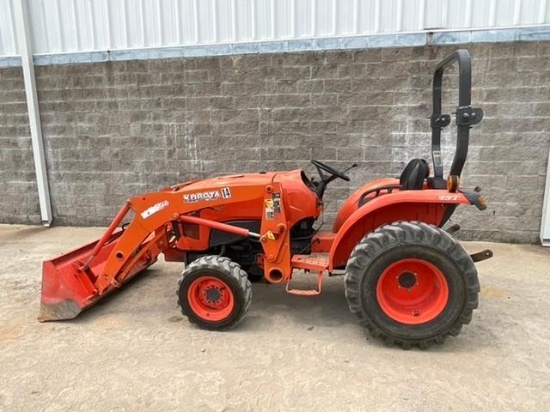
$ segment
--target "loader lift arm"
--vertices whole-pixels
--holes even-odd
[[[154,219],[149,220],[136,213],[136,217],[126,229],[121,237],[116,251],[110,255],[102,275],[98,277],[96,284],[99,294],[103,293],[111,284],[117,288],[126,278],[136,263],[144,257],[148,261],[154,259],[167,248],[173,246],[177,238],[170,235],[172,222],[185,222],[208,226],[223,231],[246,237],[260,238],[259,234],[251,232],[247,229],[192,216],[181,215],[176,211],[172,211],[167,207],[158,212],[158,216]],[[116,227],[117,219],[115,219],[103,237],[110,236]],[[120,210],[119,214],[124,216],[131,208],[132,200]],[[141,211],[163,203],[155,201],[145,209],[139,208]],[[95,248],[99,248],[103,246],[100,241]],[[142,206],[147,206],[151,202],[147,202]],[[94,257],[92,253],[90,260]]]
[[[128,200],[99,240],[55,259],[44,262],[43,269],[41,310],[39,318],[42,321],[68,319],[74,318],[83,310],[93,305],[104,296],[115,290],[134,276],[156,262],[159,254],[175,244],[177,240],[172,229],[173,222],[188,223],[204,225],[241,236],[259,239],[260,235],[243,228],[219,222],[188,215],[197,211],[195,207],[185,203],[181,192],[178,188],[172,191],[168,190],[146,194]],[[135,214],[129,225],[123,230],[118,229],[120,224],[131,210]],[[217,206],[222,200],[213,200],[208,206]]]

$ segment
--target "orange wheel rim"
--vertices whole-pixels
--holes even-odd
[[[448,303],[449,291],[447,280],[441,271],[434,265],[424,260],[411,258],[398,261],[392,264],[384,270],[377,283],[376,296],[381,309],[387,316],[396,321],[405,324],[421,324],[432,320],[442,313]]]
[[[192,282],[188,290],[188,300],[190,307],[195,314],[202,319],[208,321],[219,321],[223,320],[229,316],[233,310],[235,303],[234,295],[228,285],[218,278],[211,276],[202,276]]]

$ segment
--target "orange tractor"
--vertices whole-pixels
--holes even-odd
[[[235,175],[191,181],[129,199],[101,238],[95,242],[44,263],[40,320],[45,321],[73,318],[153,264],[162,252],[166,261],[185,262],[185,268],[177,286],[178,302],[184,315],[192,322],[206,329],[221,330],[233,327],[241,321],[250,307],[252,296],[251,279],[262,278],[273,284],[285,284],[289,293],[309,296],[319,294],[324,276],[345,275],[345,293],[350,309],[373,336],[406,348],[417,346],[424,348],[460,332],[462,325],[469,323],[478,304],[479,283],[474,262],[493,256],[489,249],[470,256],[448,231],[441,230],[459,204],[475,205],[480,211],[487,206],[477,191],[459,189],[460,177],[467,153],[470,128],[482,120],[482,110],[470,107],[471,65],[468,51],[458,50],[436,66],[433,84],[433,113],[431,117],[433,174],[424,160],[414,159],[407,165],[400,177],[375,180],[359,188],[343,204],[330,231],[317,231],[313,225],[322,213],[324,192],[328,184],[336,179],[350,180],[346,174],[322,162],[312,161],[319,174],[319,180],[309,179],[303,170]],[[459,104],[456,111],[457,143],[455,156],[448,178],[444,178],[440,149],[441,129],[450,124],[450,115],[441,114],[441,89],[444,69],[457,60],[459,66]],[[295,269],[317,274],[317,290],[299,290],[289,287]],[[130,210],[134,216],[130,223],[118,228]]]

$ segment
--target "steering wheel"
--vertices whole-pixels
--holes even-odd
[[[311,160],[311,163],[319,170],[320,169],[330,174],[346,181],[350,181],[350,178],[342,172],[338,171],[332,167],[319,161],[315,160]],[[323,179],[323,177],[322,173],[318,173],[321,175],[321,179]]]

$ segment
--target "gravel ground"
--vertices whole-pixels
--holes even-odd
[[[168,411],[173,410],[196,411],[414,411],[547,410],[550,402],[550,332],[548,326],[550,283],[550,249],[529,245],[466,243],[465,247],[472,252],[490,247],[494,250],[495,258],[477,264],[482,288],[479,307],[472,321],[457,338],[451,338],[442,346],[425,351],[389,348],[368,337],[347,309],[342,278],[330,278],[325,283],[323,293],[317,297],[297,297],[286,294],[283,287],[254,284],[252,306],[246,318],[234,331],[220,333],[203,331],[189,324],[181,315],[176,304],[175,288],[182,268],[180,264],[160,262],[126,287],[72,321],[40,324],[37,320],[40,290],[41,262],[100,236],[102,228],[47,228],[0,225],[0,258],[3,263],[0,278],[0,411],[88,411]],[[315,283],[304,275],[297,278],[298,286]]]

